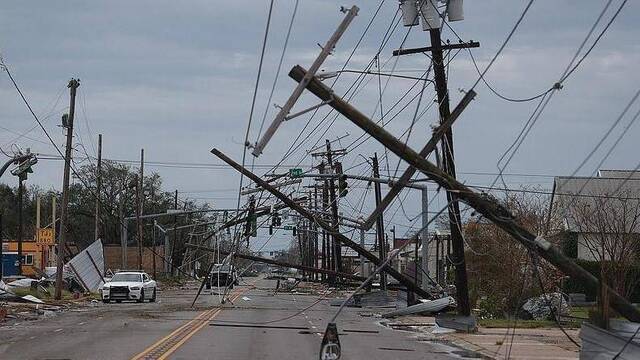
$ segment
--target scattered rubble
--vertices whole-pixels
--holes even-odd
[[[557,293],[551,293],[528,299],[522,307],[525,313],[525,318],[530,315],[530,319],[539,320],[544,320],[553,319],[552,313],[557,319],[558,317],[570,315],[570,307],[563,294],[555,292]]]
[[[424,313],[430,314],[440,312],[447,309],[455,306],[455,301],[452,297],[448,296],[443,298],[425,302],[418,304],[410,306],[383,314],[382,316],[386,318],[395,317],[405,315]]]

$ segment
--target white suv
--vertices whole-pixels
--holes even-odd
[[[124,271],[115,273],[110,281],[105,283],[101,290],[102,299],[104,303],[109,303],[112,299],[119,303],[123,300],[135,300],[140,303],[147,299],[151,302],[155,302],[156,298],[156,282],[149,277],[145,272],[139,271]]]

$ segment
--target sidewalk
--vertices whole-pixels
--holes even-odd
[[[442,341],[479,354],[490,359],[536,360],[540,359],[559,360],[578,359],[579,355],[577,347],[557,328],[515,329],[499,328],[486,328],[480,327],[477,333],[471,334],[454,332],[439,334],[432,332],[435,328],[429,325],[435,323],[434,317],[407,316],[393,319],[389,322],[395,325],[403,324],[402,328],[410,325],[412,331],[416,331],[424,335],[429,335],[423,340],[432,341]],[[567,333],[575,340],[579,342],[578,329],[566,329]],[[399,326],[392,326],[398,330]]]
[[[560,329],[515,329],[515,334],[513,329],[499,328],[480,328],[476,334],[455,333],[445,334],[442,337],[459,346],[479,353],[490,358],[501,359],[505,358],[522,360],[527,359],[546,359],[553,360],[578,359],[579,355],[577,347],[567,339]],[[578,329],[568,329],[567,333],[575,340],[579,342]]]

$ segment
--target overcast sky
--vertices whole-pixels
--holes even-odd
[[[166,189],[222,207],[234,207],[239,177],[231,168],[194,166],[193,163],[222,164],[208,152],[214,146],[240,162],[269,4],[268,0],[204,1],[153,1],[38,1],[0,2],[0,51],[11,72],[59,148],[65,143],[59,117],[68,109],[68,79],[80,78],[74,141],[79,165],[86,153],[94,157],[97,133],[104,134],[104,158],[135,161],[144,147],[147,161],[164,163],[145,167],[162,175]],[[554,96],[509,165],[505,172],[545,176],[506,176],[507,185],[537,184],[550,189],[553,175],[569,175],[590,152],[640,87],[638,67],[640,56],[638,19],[640,4],[630,1],[592,52]],[[536,1],[510,42],[486,76],[497,91],[512,98],[525,98],[541,93],[557,81],[604,6],[605,1],[540,1]],[[538,101],[518,103],[502,101],[481,84],[476,89],[479,94],[454,126],[456,162],[460,178],[471,185],[489,185],[494,177],[469,173],[496,173],[497,158],[513,143]],[[295,63],[308,67],[344,15],[338,10],[343,1],[301,0],[272,103],[283,104],[296,84],[286,74]],[[489,63],[525,6],[527,1],[465,1],[465,21],[450,23],[461,39],[480,41],[480,48],[472,50],[482,70]],[[13,144],[43,154],[56,154],[42,131],[36,125],[4,72],[0,77],[0,146],[9,153]],[[250,137],[254,143],[266,109],[266,128],[278,109],[267,103],[295,0],[276,0]],[[363,133],[340,116],[322,136],[333,114],[282,164],[281,172],[297,164],[315,164],[306,151],[328,139],[343,137],[334,147],[347,147]],[[395,15],[399,2],[386,0],[346,68],[360,71],[371,61]],[[430,63],[423,54],[393,58],[390,52],[400,46],[408,28],[397,26],[379,57],[382,71],[420,77]],[[342,67],[373,15],[380,1],[354,1],[361,11],[322,68],[331,71]],[[280,161],[310,118],[309,114],[284,123],[255,164],[255,171],[261,174]],[[449,62],[449,86],[453,107],[478,76],[468,53],[462,50]],[[637,167],[640,126],[632,125],[601,167],[627,169]],[[411,192],[400,211],[398,202],[387,212],[388,227],[396,225],[401,236],[420,211],[417,193]],[[379,79],[371,75],[351,101],[353,105],[379,120]],[[352,173],[371,174],[363,156],[384,155],[384,149],[372,139],[350,150],[343,162]],[[41,160],[28,182],[59,190],[62,182],[62,161]],[[579,174],[589,176],[640,107],[636,103]],[[414,125],[409,143],[418,151],[429,138],[430,126],[439,120],[434,106]],[[392,79],[382,97],[382,109],[387,112],[415,82],[404,79]],[[409,127],[417,103],[413,101],[387,127],[399,136]],[[340,205],[345,215],[355,215],[350,207],[360,208],[365,184],[354,184],[353,192]],[[428,34],[415,27],[408,34],[404,47],[429,46]],[[345,73],[334,86],[338,95],[344,94],[356,77]],[[395,174],[397,158],[381,159],[382,175]],[[386,121],[421,90],[419,85],[385,117]],[[312,119],[302,138],[330,111],[324,107]],[[434,89],[428,84],[420,109],[426,109],[433,100]],[[291,237],[281,233],[265,248],[275,248],[287,243]],[[312,94],[305,93],[295,109],[318,103]],[[621,1],[615,0],[595,34],[601,30]],[[373,197],[370,190],[364,204],[365,212],[372,210]],[[448,28],[443,28],[443,39],[459,40]],[[16,180],[8,175],[1,180],[15,185]],[[434,211],[443,201],[434,201]]]

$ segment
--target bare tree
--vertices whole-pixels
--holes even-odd
[[[631,295],[637,285],[632,280],[631,272],[640,259],[640,199],[631,197],[629,191],[610,196],[582,197],[574,200],[573,206],[569,209],[567,217],[578,234],[578,256],[584,259],[597,261],[601,262],[601,275],[603,280],[619,293],[627,297]]]

